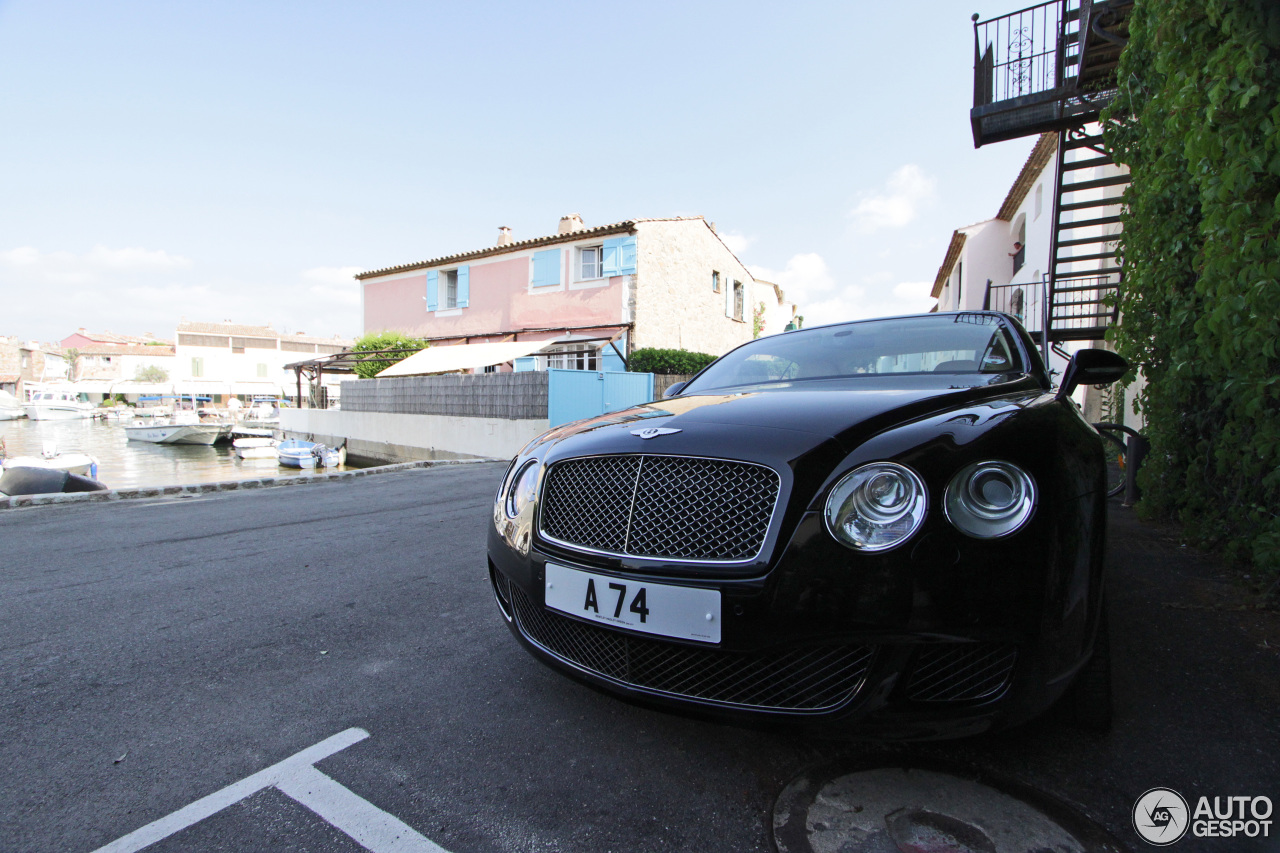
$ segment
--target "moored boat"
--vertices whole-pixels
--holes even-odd
[[[59,471],[96,478],[99,464],[97,458],[91,455],[74,451],[67,453],[60,452],[54,441],[44,441],[41,456],[22,456],[10,457],[4,456],[2,444],[0,447],[0,468],[7,470],[11,468],[40,468]]]
[[[300,468],[327,467],[335,467],[344,463],[346,456],[345,444],[339,448],[329,448],[323,444],[297,439],[287,439],[280,442],[276,449],[277,456],[281,465]]]
[[[44,389],[33,393],[28,401],[21,406],[31,420],[67,420],[91,417],[96,407],[91,403],[82,399],[77,392],[65,389]]]
[[[236,455],[242,459],[278,459],[276,447],[279,442],[269,437],[246,437],[234,439],[232,443]]]
[[[0,421],[17,419],[27,416],[23,407],[13,395],[6,391],[0,389]]]
[[[183,444],[212,445],[223,436],[225,429],[222,424],[180,423],[155,421],[149,423],[141,422],[123,426],[128,440],[149,442],[160,444]]]

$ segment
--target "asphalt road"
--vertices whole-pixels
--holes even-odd
[[[1135,798],[1154,786],[1169,786],[1188,796],[1280,795],[1280,618],[1272,612],[1239,611],[1240,593],[1207,561],[1117,508],[1112,531],[1113,638],[1119,691],[1117,729],[1107,737],[1083,734],[1053,716],[1011,732],[951,744],[875,746],[727,727],[628,706],[545,670],[516,646],[492,602],[482,549],[490,502],[504,466],[483,464],[422,469],[289,488],[12,510],[0,514],[0,851],[92,851],[342,732],[358,727],[369,735],[313,763],[367,808],[451,851],[768,851],[774,799],[795,775],[821,766],[938,761],[1012,778],[1073,804],[1136,850],[1143,847],[1128,823]],[[277,787],[264,787],[146,848],[153,851],[360,850],[352,838]],[[1279,845],[1187,837],[1175,850],[1280,849]]]

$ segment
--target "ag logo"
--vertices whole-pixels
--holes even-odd
[[[643,439],[651,439],[658,436],[677,433],[683,430],[674,428],[651,427],[632,431],[630,433]]]
[[[1153,788],[1142,795],[1133,806],[1132,820],[1135,830],[1147,842],[1156,846],[1168,846],[1178,841],[1186,834],[1189,824],[1189,815],[1186,801],[1176,792],[1167,788]]]

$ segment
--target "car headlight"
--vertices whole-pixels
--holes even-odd
[[[947,486],[944,498],[944,511],[951,523],[964,534],[981,539],[991,539],[1010,535],[1022,527],[1032,515],[1036,502],[1036,487],[1029,474],[1017,466],[1007,462],[990,460],[971,464],[960,470]]]
[[[513,519],[519,516],[527,506],[531,504],[536,496],[537,485],[540,468],[539,461],[535,459],[529,461],[520,469],[512,480],[512,484],[507,491],[504,507],[507,517]]]
[[[892,548],[909,538],[923,522],[927,508],[927,495],[923,483],[915,473],[906,467],[888,462],[878,462],[859,467],[842,478],[832,490],[826,502],[825,513],[828,530],[842,543],[857,550],[873,552]]]

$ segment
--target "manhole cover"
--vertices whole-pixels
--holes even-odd
[[[774,809],[774,840],[779,853],[1062,853],[1089,853],[1124,850],[1105,830],[1051,797],[1012,785],[988,783],[986,779],[921,768],[885,767],[844,772],[829,770],[797,777],[780,795]]]

